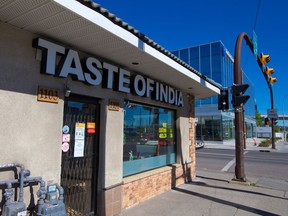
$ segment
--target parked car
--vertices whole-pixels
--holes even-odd
[[[203,148],[205,147],[205,143],[203,137],[196,137],[195,143],[195,147],[196,149]]]

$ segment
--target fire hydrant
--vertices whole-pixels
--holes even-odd
[[[256,140],[257,139],[253,138],[254,144],[255,147],[257,144]]]

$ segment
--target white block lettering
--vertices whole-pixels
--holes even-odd
[[[135,79],[134,80],[134,89],[137,95],[140,96],[144,96],[146,91],[145,79],[140,75],[136,75]]]
[[[153,92],[154,88],[153,83],[154,85],[154,80],[153,80],[149,78],[147,78],[147,84],[146,89],[147,89],[146,93],[146,97],[150,98],[151,96],[151,92]]]
[[[120,68],[119,77],[119,85],[118,90],[122,92],[129,93],[130,93],[130,87],[129,89],[130,81],[130,72]]]
[[[85,81],[82,68],[79,57],[78,52],[71,49],[68,52],[66,57],[62,66],[62,68],[60,64],[60,72],[58,76],[61,77],[66,78],[69,74],[73,76],[73,77],[77,77],[77,80],[84,81]]]
[[[103,64],[103,68],[107,69],[108,71],[108,77],[106,85],[108,87],[106,88],[113,89],[114,73],[118,73],[118,67],[115,66],[105,62]]]
[[[45,73],[51,75],[55,75],[56,61],[56,59],[57,53],[61,54],[65,54],[65,47],[59,45],[40,38],[39,37],[36,41],[36,46],[47,49],[43,51],[47,53],[43,56],[42,54],[42,58],[46,56],[46,59],[42,60],[42,73]]]
[[[102,75],[99,69],[102,69],[102,65],[100,61],[97,59],[92,57],[88,57],[86,61],[86,66],[89,72],[85,72],[84,75],[86,82],[91,85],[97,85],[101,84],[102,80]],[[93,77],[91,76],[93,73]]]

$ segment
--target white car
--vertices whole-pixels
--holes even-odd
[[[196,149],[203,148],[205,147],[205,143],[204,140],[195,140],[195,147]]]

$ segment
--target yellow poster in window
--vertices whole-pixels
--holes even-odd
[[[173,138],[173,131],[174,130],[170,129],[170,138]]]

